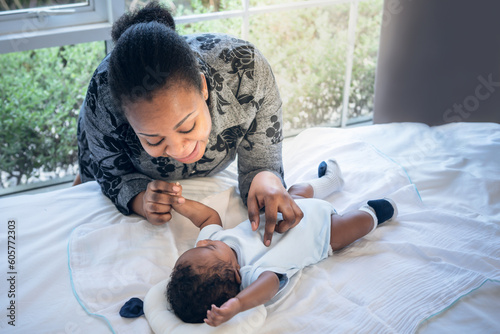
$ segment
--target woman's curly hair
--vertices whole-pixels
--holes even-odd
[[[122,15],[114,24],[112,30],[112,37],[115,45],[109,58],[108,73],[108,78],[111,95],[118,106],[136,102],[140,100],[151,100],[158,91],[169,88],[174,85],[197,90],[201,92],[202,84],[199,65],[194,53],[184,38],[175,31],[175,21],[167,8],[156,1],[147,4],[144,8]]]
[[[207,314],[207,310],[211,309],[211,305],[213,304],[219,307],[228,300],[236,296],[240,290],[240,285],[235,281],[234,269],[226,263],[222,262],[218,265],[210,268],[203,267],[195,271],[191,265],[181,264],[175,267],[171,275],[171,279],[167,286],[166,295],[172,309],[177,316],[183,321],[187,323],[202,323]]]

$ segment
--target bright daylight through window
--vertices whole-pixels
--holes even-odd
[[[109,33],[112,22],[125,11],[141,7],[149,1],[142,0],[0,0],[0,111],[0,195],[28,189],[37,184],[52,184],[70,181],[78,170],[77,153],[76,122],[92,73],[106,54],[105,41],[110,39]],[[280,89],[284,117],[283,128],[285,136],[294,135],[302,129],[315,126],[341,126],[370,120],[372,116],[376,59],[382,15],[382,0],[308,0],[181,0],[169,1],[161,0],[172,9],[179,33],[186,34],[202,32],[227,33],[250,41],[265,55],[272,67]]]

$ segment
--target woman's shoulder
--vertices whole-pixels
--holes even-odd
[[[256,48],[249,42],[244,40],[228,34],[216,33],[199,33],[197,34],[191,34],[183,36],[194,51],[201,53],[208,53],[215,52],[226,49],[235,49],[241,47]]]
[[[215,65],[217,67],[230,66],[235,61],[243,63],[256,62],[259,64],[266,61],[258,49],[250,42],[231,35],[218,33],[203,33],[199,34],[185,35],[184,37],[199,59],[206,63]]]
[[[108,53],[102,60],[98,66],[97,67],[94,74],[100,74],[98,75],[106,74],[107,76],[107,73],[109,65],[109,61],[111,53]]]

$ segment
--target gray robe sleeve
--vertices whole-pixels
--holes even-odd
[[[282,162],[282,143],[283,139],[282,124],[282,103],[276,81],[269,64],[259,51],[255,49],[255,82],[256,82],[254,103],[257,110],[256,115],[249,129],[245,135],[244,139],[253,146],[249,150],[247,145],[240,145],[238,148],[238,156],[239,188],[242,199],[246,206],[250,186],[253,179],[257,174],[263,171],[267,171],[271,172],[281,179],[282,183],[286,187],[284,180],[284,174]]]
[[[134,132],[112,102],[107,81],[107,62],[103,61],[94,74],[90,82],[85,100],[82,105],[79,117],[78,128],[79,163],[82,182],[90,181],[95,179],[99,184],[103,193],[110,198],[120,212],[127,215],[132,213],[128,205],[137,194],[145,190],[151,178],[136,171],[130,157],[141,151]]]

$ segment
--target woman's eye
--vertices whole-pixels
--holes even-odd
[[[149,143],[147,140],[146,143],[150,146],[154,146],[152,147],[157,146],[158,146],[162,143],[164,139],[162,139],[158,142],[153,144],[154,143]]]
[[[187,134],[193,131],[196,125],[196,122],[194,122],[192,128],[186,131],[179,131],[179,133],[183,134]]]

